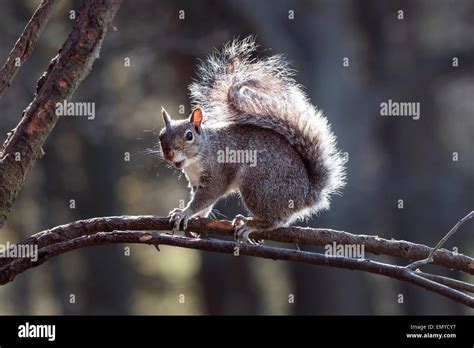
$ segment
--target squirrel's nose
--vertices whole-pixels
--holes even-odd
[[[174,157],[174,151],[172,150],[170,150],[165,153],[165,158],[170,161],[172,161]]]

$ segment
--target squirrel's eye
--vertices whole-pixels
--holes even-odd
[[[192,141],[193,139],[193,133],[190,131],[188,131],[185,136],[186,141]]]

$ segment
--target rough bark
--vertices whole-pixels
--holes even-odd
[[[57,55],[51,62],[47,70],[39,80],[34,99],[23,113],[23,117],[18,125],[9,135],[0,154],[0,227],[2,227],[29,171],[34,163],[43,153],[42,146],[58,120],[55,110],[55,104],[69,99],[82,81],[89,73],[93,63],[98,56],[102,42],[122,1],[120,0],[85,0],[72,31]]]

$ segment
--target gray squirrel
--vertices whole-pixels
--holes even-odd
[[[222,51],[210,55],[198,68],[198,78],[189,87],[193,109],[188,119],[172,120],[169,114],[162,108],[162,115],[165,126],[159,134],[161,156],[176,168],[184,172],[191,190],[191,198],[185,209],[173,209],[169,215],[175,232],[182,226],[185,231],[190,217],[207,217],[217,200],[237,191],[252,217],[237,215],[233,221],[235,237],[239,242],[252,242],[248,234],[258,230],[271,230],[308,217],[329,207],[330,195],[338,192],[345,185],[345,171],[343,157],[336,147],[336,139],[327,120],[320,111],[311,104],[302,89],[293,78],[294,73],[281,55],[258,59],[254,58],[257,46],[252,36],[241,40],[235,40],[225,45]]]

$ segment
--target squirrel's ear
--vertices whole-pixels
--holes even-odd
[[[195,127],[197,132],[200,133],[200,129],[203,118],[203,112],[201,108],[200,107],[196,107],[193,111],[190,116],[189,121],[194,124]]]
[[[162,106],[162,116],[164,123],[167,128],[169,128],[171,120],[171,118],[170,116],[164,108]]]

